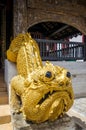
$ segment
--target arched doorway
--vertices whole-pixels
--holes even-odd
[[[79,30],[74,27],[64,23],[51,21],[45,21],[47,22],[42,22],[35,24],[28,28],[28,32],[30,32],[34,38],[38,38],[42,38],[47,39],[45,38],[56,40],[60,40],[75,36],[76,34],[76,36],[80,34],[82,34]],[[39,34],[39,36],[37,35],[38,36],[36,37],[36,34],[38,34]]]
[[[39,46],[42,59],[45,60],[74,60],[74,61],[78,59],[83,59],[84,53],[84,45],[81,44],[83,43],[72,43],[71,41],[71,44],[69,39],[74,36],[81,35],[82,33],[77,29],[72,26],[68,25],[68,24],[57,22],[51,21],[47,21],[45,22],[41,22],[32,26],[29,29],[28,27],[28,32],[30,32],[33,38],[37,41]]]

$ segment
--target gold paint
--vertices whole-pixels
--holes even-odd
[[[67,112],[73,104],[74,98],[74,96],[72,86],[71,79],[70,75],[68,78],[67,74],[68,70],[59,66],[55,66],[49,62],[45,62],[47,63],[44,65],[42,65],[42,61],[40,55],[39,49],[35,40],[31,38],[30,34],[28,33],[24,34],[20,34],[12,41],[10,46],[7,52],[7,56],[8,60],[13,61],[11,62],[16,62],[17,65],[18,75],[12,78],[11,83],[11,91],[10,104],[14,111],[15,112],[22,111],[23,115],[26,120],[30,120],[34,122],[39,123],[49,120],[53,121],[59,117],[63,115],[63,113]],[[21,100],[22,105],[20,105],[20,101]],[[19,99],[18,96],[20,97],[20,100]]]

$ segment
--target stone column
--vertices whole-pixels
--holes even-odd
[[[25,33],[27,30],[27,13],[26,0],[13,0],[13,37],[17,36],[19,33]]]

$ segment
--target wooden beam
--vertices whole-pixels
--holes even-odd
[[[66,25],[62,27],[56,31],[49,35],[49,37],[51,37],[60,32],[69,27],[69,25]]]

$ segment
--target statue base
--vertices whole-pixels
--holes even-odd
[[[12,114],[12,120],[13,126],[13,130],[76,130],[74,121],[69,116],[65,115],[63,117],[52,122],[51,121],[47,121],[43,123],[37,124],[33,123],[29,121],[28,122],[23,119],[22,114],[22,113],[18,114]]]

